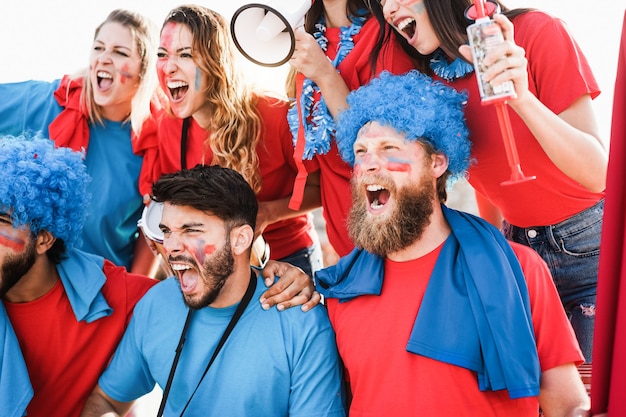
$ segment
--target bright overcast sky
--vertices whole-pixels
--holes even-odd
[[[18,81],[30,79],[51,80],[86,66],[94,29],[113,8],[124,8],[141,12],[150,18],[159,26],[169,10],[185,2],[170,0],[110,0],[98,2],[79,0],[25,0],[13,1],[5,0],[0,3],[0,49],[2,56],[0,71],[0,82]],[[538,7],[562,18],[569,26],[589,60],[603,92],[596,101],[596,109],[603,134],[608,140],[610,116],[621,27],[625,10],[622,0],[597,0],[593,2],[578,0],[504,0],[509,7]],[[266,69],[246,62],[245,66],[260,85],[282,91],[282,79],[286,68]],[[240,5],[252,2],[239,0],[206,0],[198,3],[214,9],[229,18]]]

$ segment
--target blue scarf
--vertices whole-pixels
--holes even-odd
[[[101,291],[106,279],[103,270],[104,258],[77,250],[72,250],[68,255],[57,267],[64,288],[77,320],[84,320],[88,323],[111,314],[112,310],[106,301]],[[13,417],[25,416],[26,408],[33,396],[33,391],[24,359],[22,355],[18,340],[2,302],[0,303],[0,408],[2,416]]]
[[[305,141],[306,142],[302,159],[310,159],[316,154],[326,154],[330,149],[331,140],[335,133],[334,121],[328,110],[323,97],[316,101],[315,96],[320,90],[316,84],[306,77],[303,83],[300,103]],[[332,62],[333,67],[337,68],[346,56],[351,52],[354,47],[353,37],[359,33],[366,19],[365,17],[351,17],[352,25],[339,28],[341,32],[338,52]],[[294,146],[296,146],[300,124],[300,118],[298,112],[298,106],[292,105],[288,112],[287,118],[293,138]],[[320,21],[315,25],[316,31],[312,34],[322,49],[327,51],[328,40],[325,35],[326,30],[325,19],[322,15]]]
[[[483,391],[507,389],[512,399],[539,395],[540,368],[534,336],[527,286],[517,257],[506,240],[497,229],[480,218],[442,206],[444,214],[452,230],[437,260],[406,348],[410,352],[475,371],[478,375],[479,388]],[[384,259],[356,248],[336,265],[317,272],[316,279],[320,284],[318,289],[324,296],[345,301],[363,294],[380,295],[384,273]],[[442,301],[446,303],[446,309],[441,308]]]

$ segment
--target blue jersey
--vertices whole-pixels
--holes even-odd
[[[130,123],[113,122],[105,120],[103,124],[89,124],[89,143],[85,159],[87,170],[92,180],[88,187],[91,197],[82,237],[83,245],[82,250],[102,256],[116,264],[130,268],[138,231],[137,226],[143,207],[142,198],[138,190],[138,180],[142,162],[142,158],[134,154],[132,148]],[[0,84],[0,135],[40,134],[49,138],[48,126],[63,110],[53,96],[60,83],[60,79],[53,82],[34,81]]]
[[[259,278],[254,296],[213,363],[185,412],[185,417],[231,416],[253,415],[257,417],[298,416],[344,416],[341,374],[334,333],[331,327],[325,307],[319,306],[304,314],[298,307],[281,312],[274,308],[268,311],[263,310],[257,300],[266,288]],[[183,301],[178,282],[175,278],[170,278],[154,286],[136,306],[129,326],[110,365],[99,380],[100,386],[113,399],[123,402],[131,401],[151,391],[156,383],[165,387],[188,309]],[[194,311],[180,359],[176,371],[164,415],[179,415],[195,389],[217,344],[236,309],[236,305],[225,308],[205,308]]]

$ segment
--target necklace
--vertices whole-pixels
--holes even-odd
[[[303,159],[311,159],[314,154],[326,154],[330,149],[330,144],[335,132],[333,119],[328,110],[319,88],[313,81],[305,78],[302,87],[302,93],[300,99],[300,106],[302,110],[302,122],[304,131],[305,145]],[[359,33],[366,19],[365,17],[351,17],[351,26],[344,26],[340,28],[340,37],[338,51],[332,62],[333,67],[337,68],[346,56],[351,52],[354,47],[353,37]],[[288,112],[287,117],[293,137],[294,146],[296,145],[300,123],[297,105],[292,105]],[[313,35],[322,49],[327,52],[328,40],[325,35],[326,31],[325,19],[323,15],[316,25]],[[314,99],[317,95],[319,100]]]
[[[457,57],[451,62],[449,62],[444,52],[439,47],[433,54],[430,60],[430,67],[435,74],[448,82],[458,78],[462,78],[474,71],[474,67],[462,59]]]

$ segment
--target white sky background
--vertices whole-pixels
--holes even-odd
[[[169,10],[185,2],[180,0],[109,0],[96,2],[87,0],[3,0],[0,4],[0,82],[21,81],[31,79],[51,80],[73,72],[86,66],[95,27],[115,8],[124,8],[140,12],[152,19],[159,27]],[[509,7],[538,7],[563,19],[568,25],[589,60],[603,92],[595,101],[596,111],[603,136],[608,143],[610,128],[612,101],[621,29],[625,9],[624,0],[597,0],[592,2],[580,0],[504,0]],[[259,85],[282,92],[283,82],[286,66],[276,69],[268,69],[254,65],[242,58],[242,64]],[[220,12],[228,19],[240,5],[252,2],[243,0],[205,0],[198,3]]]

